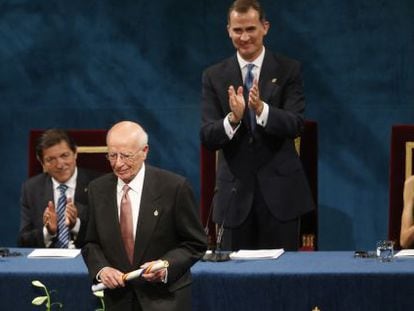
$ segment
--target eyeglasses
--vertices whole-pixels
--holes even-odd
[[[44,163],[48,165],[56,165],[58,163],[58,159],[60,159],[64,161],[66,161],[74,154],[71,152],[66,152],[57,157],[48,157],[44,158]]]
[[[106,158],[112,163],[116,162],[116,161],[118,158],[124,162],[128,162],[129,163],[133,161],[136,156],[141,150],[138,151],[134,153],[110,153],[106,154]]]

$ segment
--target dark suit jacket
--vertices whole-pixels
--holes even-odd
[[[283,221],[295,218],[311,210],[314,206],[311,193],[300,161],[294,147],[294,140],[303,130],[304,119],[303,114],[305,106],[300,65],[297,61],[266,51],[259,80],[260,98],[269,105],[269,115],[267,125],[263,127],[257,124],[255,132],[251,132],[246,112],[239,129],[231,141],[226,134],[223,125],[223,119],[230,112],[227,91],[230,85],[237,87],[243,85],[241,72],[236,55],[206,69],[203,75],[201,142],[210,150],[220,150],[217,172],[213,218],[215,222],[222,223],[224,218],[226,226],[231,228],[240,225],[246,218],[252,205],[256,183],[258,184],[270,212],[278,219]]]
[[[20,200],[21,206],[21,219],[20,230],[17,244],[21,247],[31,247],[38,248],[45,247],[43,236],[43,213],[49,201],[53,201],[53,185],[51,177],[46,173],[42,173],[31,178],[24,182],[22,187]],[[78,217],[81,222],[81,226],[75,242],[76,248],[81,248],[83,245],[88,217],[88,198],[87,194],[89,182],[100,175],[95,172],[83,169],[78,167],[78,172],[74,199],[76,208],[78,209]],[[50,245],[53,247],[54,243]]]
[[[112,173],[105,175],[91,183],[89,189],[90,211],[91,211],[86,238],[86,244],[82,250],[83,257],[88,267],[90,277],[95,280],[97,273],[105,266],[113,267],[123,272],[127,272],[137,269],[145,262],[161,259],[169,261],[168,284],[154,284],[142,281],[136,281],[128,282],[125,288],[114,289],[105,291],[105,305],[118,311],[115,306],[128,296],[128,292],[134,291],[144,310],[191,310],[191,304],[189,291],[191,282],[190,267],[202,256],[206,249],[207,238],[200,223],[193,194],[187,181],[182,177],[160,169],[146,165],[143,189],[136,233],[134,257],[133,266],[129,263],[122,241],[118,213],[116,194],[117,177]]]

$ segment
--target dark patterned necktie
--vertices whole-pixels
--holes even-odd
[[[253,73],[252,71],[255,66],[254,64],[248,64],[247,67],[247,72],[245,78],[245,87],[247,95],[246,106],[247,108],[248,102],[248,94],[250,90],[253,85],[254,78]],[[253,109],[249,108],[248,113],[249,111],[249,116],[250,126],[252,133],[255,129],[256,125],[256,118],[255,113]]]
[[[127,185],[123,185],[123,194],[121,199],[120,210],[120,223],[122,239],[123,241],[125,250],[128,256],[129,261],[132,265],[133,262],[134,248],[133,225],[132,210],[131,202],[128,193],[131,188]]]
[[[57,188],[60,192],[60,195],[58,199],[57,207],[58,229],[58,239],[56,243],[56,247],[59,248],[67,248],[69,243],[69,228],[66,226],[65,221],[66,217],[65,216],[66,204],[67,202],[66,191],[68,188],[68,186],[64,184],[60,184]]]

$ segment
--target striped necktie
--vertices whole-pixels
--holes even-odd
[[[67,198],[65,193],[68,188],[68,186],[64,184],[60,184],[57,188],[60,192],[60,195],[58,199],[57,207],[58,229],[58,239],[56,243],[56,247],[59,248],[67,248],[69,243],[69,228],[66,226],[65,221],[65,212],[66,208]]]

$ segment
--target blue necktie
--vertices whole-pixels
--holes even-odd
[[[58,239],[56,243],[56,247],[59,248],[67,248],[69,243],[69,228],[66,226],[65,221],[65,214],[67,198],[65,193],[68,187],[68,186],[64,184],[60,184],[57,189],[60,191],[60,195],[58,199],[57,207],[58,233]]]
[[[246,101],[246,108],[248,104],[248,94],[250,90],[253,85],[254,76],[252,71],[255,65],[253,64],[248,64],[247,67],[247,71],[245,79],[245,85],[247,96],[246,95],[247,100]],[[249,108],[249,116],[250,126],[252,133],[255,129],[256,125],[256,118],[254,110]]]

